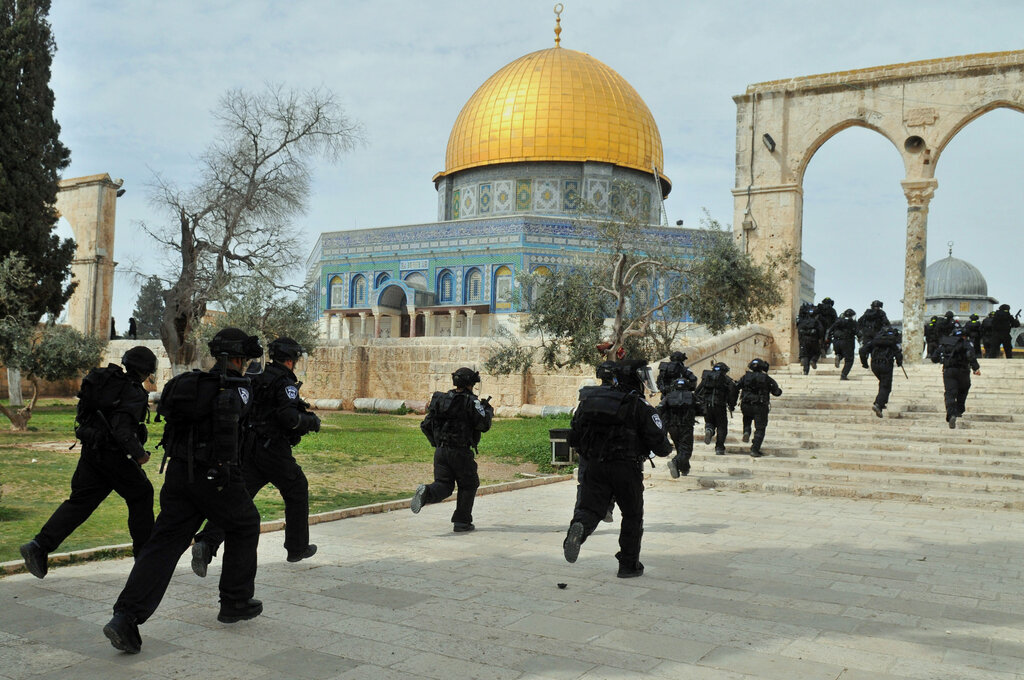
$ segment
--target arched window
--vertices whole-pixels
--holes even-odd
[[[454,299],[454,277],[450,271],[445,270],[439,275],[437,290],[439,300],[443,303],[451,303]]]
[[[331,278],[329,285],[329,307],[333,309],[342,308],[344,305],[344,287],[342,278],[339,276],[335,276]]]
[[[378,274],[375,280],[374,286],[376,290],[382,287],[384,283],[391,279],[390,274],[386,272],[381,272],[383,273]]]
[[[405,278],[405,283],[411,288],[425,291],[427,288],[427,281],[425,276],[419,272],[414,272],[409,274]]]
[[[549,277],[552,275],[552,271],[546,266],[541,265],[534,268],[531,273],[535,276],[538,277],[530,288],[529,295],[530,302],[535,302],[537,298],[544,289],[545,282],[540,277]]]
[[[471,302],[479,302],[482,298],[482,275],[479,269],[474,268],[467,273],[465,279],[464,302],[467,304]]]
[[[358,275],[353,278],[351,291],[352,307],[362,307],[366,305],[367,291],[367,282],[365,276]]]
[[[511,310],[512,306],[513,278],[513,273],[510,267],[502,265],[495,271],[494,296],[494,310]]]

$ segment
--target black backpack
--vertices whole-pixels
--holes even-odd
[[[587,459],[604,460],[612,458],[627,458],[633,455],[637,438],[636,432],[628,421],[628,416],[637,397],[635,392],[626,392],[609,387],[600,387],[592,390],[580,404],[573,419],[569,445],[577,449],[582,457]]]
[[[446,392],[434,392],[427,410],[431,420],[428,428],[426,419],[421,425],[421,429],[433,446],[442,446],[454,448],[466,448],[474,446],[479,442],[480,434],[472,429],[469,412],[471,397],[468,393],[462,393],[453,390]]]
[[[92,369],[83,379],[77,396],[78,400],[75,423],[75,437],[90,448],[108,445],[113,441],[109,423],[109,415],[120,401],[123,389],[130,384],[130,380],[120,367],[110,363],[107,367]]]

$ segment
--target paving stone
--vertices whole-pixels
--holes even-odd
[[[316,680],[321,680],[335,677],[343,672],[360,666],[358,662],[335,655],[306,650],[287,649],[252,659],[252,662],[283,674],[290,678],[308,678]]]
[[[409,591],[355,583],[351,583],[320,591],[320,595],[366,604],[396,609],[401,609],[433,598],[433,596]]]
[[[841,666],[805,660],[726,647],[717,647],[698,661],[699,665],[753,675],[764,680],[792,680],[797,677],[803,680],[833,680],[845,669]]]

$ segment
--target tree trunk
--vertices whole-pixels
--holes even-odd
[[[21,376],[20,369],[7,367],[8,381],[9,405],[13,408],[19,408],[24,406],[23,396],[21,386]]]
[[[17,432],[22,432],[27,431],[27,425],[30,419],[39,394],[38,383],[33,378],[33,396],[31,401],[27,406],[23,406],[19,408],[9,408],[0,403],[0,413],[7,417],[11,424],[11,430]],[[18,377],[20,382],[20,370]]]

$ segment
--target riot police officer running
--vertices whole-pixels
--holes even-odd
[[[138,556],[153,528],[153,487],[141,466],[150,459],[143,446],[147,440],[148,394],[142,384],[156,369],[156,356],[146,346],[135,346],[122,356],[122,367],[114,364],[92,370],[83,378],[78,397],[75,434],[82,443],[81,455],[71,481],[71,496],[60,505],[33,540],[21,546],[20,551],[29,572],[40,579],[48,573],[47,557],[90,516],[112,490],[121,496],[127,504],[129,532],[132,538],[134,555]]]
[[[978,315],[972,313],[967,321],[964,325],[964,333],[972,344],[976,357],[982,357],[981,341],[982,333],[981,327],[982,323]]]
[[[941,331],[942,325],[939,319],[941,318],[934,314],[924,328],[925,348],[925,357],[932,357],[941,339]]]
[[[829,297],[824,297],[816,307],[817,315],[823,329],[827,332],[835,323],[838,319],[838,314],[834,306],[834,301]],[[826,341],[822,348],[822,354],[827,355],[830,348],[830,343]]]
[[[933,363],[941,363],[943,367],[944,398],[946,413],[946,420],[950,429],[955,429],[957,419],[963,415],[967,396],[971,386],[970,371],[974,371],[975,375],[980,375],[980,368],[971,342],[962,329],[956,326],[951,335],[942,339],[931,359]]]
[[[822,342],[825,336],[825,329],[817,315],[816,309],[812,307],[807,310],[803,319],[798,323],[797,327],[799,342],[799,357],[803,370],[804,375],[808,374],[811,368],[816,369],[818,359],[822,352]]]
[[[672,352],[669,362],[660,363],[657,387],[663,397],[657,409],[675,447],[676,453],[668,462],[667,466],[673,478],[688,475],[691,468],[690,463],[693,447],[693,433],[697,411],[697,401],[693,393],[697,386],[697,379],[694,373],[685,366],[686,354],[682,352]]]
[[[1003,304],[993,313],[992,332],[992,351],[988,353],[988,358],[999,358],[1000,348],[1004,351],[1007,359],[1012,358],[1011,329],[1020,326],[1020,321],[1010,313],[1010,305]]]
[[[288,562],[295,562],[314,556],[318,546],[309,543],[308,516],[308,480],[290,450],[307,433],[320,431],[320,419],[299,396],[300,383],[296,382],[294,366],[305,351],[297,342],[287,337],[281,337],[268,344],[270,362],[262,373],[252,376],[252,404],[249,419],[249,431],[243,441],[241,473],[246,488],[253,498],[269,482],[279,490],[285,505],[285,520],[284,543]],[[192,551],[192,569],[198,576],[205,577],[208,566],[224,538],[224,531],[209,521],[202,531],[196,535]]]
[[[430,485],[418,485],[409,508],[417,514],[424,505],[442,501],[450,496],[457,486],[458,490],[455,510],[452,515],[453,532],[473,532],[472,511],[479,480],[474,453],[482,433],[490,429],[494,411],[487,400],[480,400],[473,392],[473,386],[480,382],[479,372],[467,367],[461,367],[452,374],[453,389],[446,392],[434,392],[420,428],[434,449],[434,481]]]
[[[844,311],[842,315],[828,330],[826,334],[826,341],[834,343],[835,353],[835,366],[838,368],[842,359],[843,366],[839,380],[849,380],[848,375],[855,359],[855,342],[857,330],[857,323],[855,319],[855,311],[849,308]]]
[[[883,310],[883,303],[878,300],[873,300],[869,308],[861,316],[858,320],[858,338],[862,347],[868,343],[882,328],[891,325],[886,314]]]
[[[242,375],[245,359],[260,357],[264,353],[257,339],[234,327],[219,331],[209,344],[211,354],[217,359],[217,366],[209,372],[194,371],[176,376],[163,388],[157,412],[167,421],[162,442],[165,450],[166,474],[160,497],[161,508],[150,538],[136,559],[130,575],[113,608],[114,616],[102,630],[115,648],[132,654],[141,651],[141,639],[138,629],[156,610],[167,588],[179,558],[185,552],[204,519],[210,519],[224,530],[225,540],[218,621],[228,624],[261,615],[263,603],[253,599],[260,517],[238,471],[239,446],[251,399],[250,379]]]
[[[750,363],[748,372],[738,381],[738,388],[742,395],[740,402],[743,419],[743,432],[742,439],[745,443],[751,439],[751,423],[754,427],[750,451],[752,457],[762,457],[761,446],[765,436],[771,396],[781,396],[782,392],[776,381],[767,374],[769,367],[768,361],[755,357]]]
[[[874,337],[860,348],[860,357],[863,368],[868,368],[868,355],[871,359],[870,368],[879,381],[879,389],[873,404],[872,409],[877,417],[882,418],[882,413],[886,406],[892,389],[893,371],[893,362],[902,367],[903,357],[901,346],[901,334],[896,328],[886,325]]]
[[[581,546],[603,518],[610,499],[614,496],[621,510],[617,577],[623,578],[639,577],[644,573],[644,566],[639,560],[643,527],[643,463],[651,452],[659,456],[667,456],[671,449],[660,417],[654,408],[643,398],[644,388],[653,389],[646,360],[623,360],[616,364],[617,385],[596,387],[588,391],[572,418],[569,442],[587,462],[587,478],[582,484],[581,496],[563,543],[563,555],[570,564],[577,560]]]
[[[716,455],[725,455],[725,445],[728,429],[728,417],[734,410],[738,395],[736,382],[727,375],[729,368],[725,363],[718,362],[709,370],[703,371],[701,381],[695,393],[701,405],[705,419],[705,432],[704,443],[709,445],[714,437]]]

